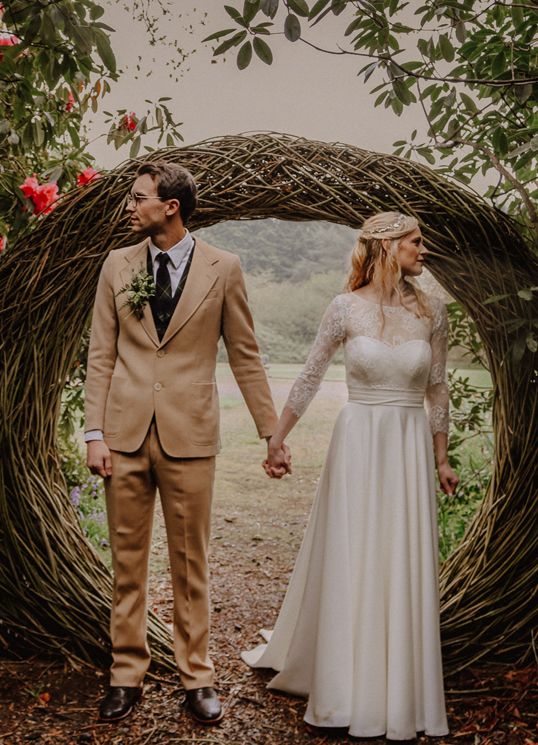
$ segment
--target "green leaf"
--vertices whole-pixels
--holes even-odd
[[[229,39],[224,42],[220,45],[214,50],[213,55],[216,56],[222,54],[227,51],[234,46],[238,45],[245,39],[247,35],[247,31],[244,30],[239,32]]]
[[[515,93],[516,97],[520,104],[523,104],[529,99],[533,92],[533,85],[530,83],[526,83],[528,84],[514,86]]]
[[[254,39],[253,44],[254,50],[259,58],[267,65],[271,65],[273,61],[273,55],[270,47],[265,41],[260,38],[256,36]]]
[[[475,113],[478,111],[478,107],[472,98],[468,95],[466,93],[460,92],[460,98],[467,112]]]
[[[304,17],[308,17],[310,12],[307,3],[303,0],[288,0],[288,4],[290,9],[300,16]]]
[[[443,58],[449,62],[453,61],[455,54],[454,49],[451,42],[446,34],[441,34],[439,38],[439,47]]]
[[[130,148],[129,155],[130,158],[136,158],[140,149],[141,141],[141,137],[136,137],[138,138],[134,139]]]
[[[95,29],[94,35],[98,53],[106,68],[112,73],[116,73],[116,60],[110,44],[108,36],[100,29]]]
[[[284,26],[284,32],[286,37],[289,41],[294,42],[298,40],[301,36],[301,27],[300,22],[297,16],[291,13],[287,15]]]
[[[243,26],[246,25],[241,14],[237,9],[231,6],[225,5],[224,4],[224,8],[228,14],[232,19],[238,23]]]
[[[511,9],[512,21],[516,28],[524,23],[525,18],[524,13],[522,8],[517,5],[513,4]]]
[[[252,45],[250,41],[247,41],[240,49],[237,56],[237,65],[240,70],[245,69],[250,64],[252,57]]]
[[[464,21],[460,20],[455,24],[455,32],[457,40],[461,43],[465,41],[467,33],[466,28]]]
[[[347,4],[347,0],[332,0],[331,7],[333,14],[337,16],[341,14],[345,9]]]
[[[504,131],[501,127],[497,127],[493,133],[492,142],[494,149],[496,153],[502,155],[506,155],[509,149],[509,145],[507,137]]]
[[[412,102],[412,98],[410,92],[406,86],[401,79],[397,78],[392,81],[393,90],[398,100],[403,104],[407,105]]]
[[[262,0],[261,7],[262,12],[268,17],[272,19],[274,18],[278,10],[279,0]]]
[[[310,11],[309,16],[309,20],[311,20],[315,17],[322,11],[324,10],[331,0],[317,0],[314,5]]]
[[[501,50],[495,57],[492,63],[492,74],[494,78],[495,78],[504,73],[507,72],[507,62],[504,50]]]
[[[225,29],[216,32],[207,37],[202,40],[202,43],[210,42],[211,41],[220,39],[220,38],[229,34],[235,31],[235,27],[231,29]]]
[[[90,9],[90,18],[94,21],[101,17],[104,13],[105,12],[103,7],[97,5],[93,5]]]
[[[256,15],[259,9],[260,5],[260,0],[245,0],[244,4],[243,13],[243,18],[247,24],[251,24],[250,23]]]

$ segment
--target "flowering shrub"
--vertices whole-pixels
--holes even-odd
[[[89,166],[83,171],[77,175],[77,185],[81,186],[85,185],[94,180],[100,177],[100,173],[93,168],[94,167]]]
[[[27,177],[23,183],[19,187],[26,198],[32,202],[34,206],[34,214],[46,214],[52,211],[58,195],[58,184],[51,182],[40,185],[35,175]]]
[[[76,102],[76,100],[71,90],[68,91],[67,101],[65,105],[65,111],[70,112],[73,108]]]
[[[135,112],[130,113],[126,113],[122,118],[120,124],[120,128],[130,132],[134,131],[136,129],[138,121]]]

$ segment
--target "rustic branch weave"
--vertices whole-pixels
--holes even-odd
[[[199,184],[200,206],[192,222],[193,229],[227,220],[275,217],[288,220],[325,220],[358,228],[364,217],[379,210],[399,210],[415,215],[423,227],[435,276],[474,318],[486,348],[495,388],[494,421],[496,453],[491,487],[463,542],[442,568],[442,627],[445,659],[448,669],[457,669],[477,659],[529,655],[536,602],[536,487],[535,466],[537,405],[535,361],[527,350],[518,366],[513,363],[514,321],[536,313],[536,307],[516,296],[519,288],[538,284],[538,262],[514,222],[478,198],[426,168],[407,161],[345,145],[314,142],[287,136],[262,133],[249,136],[225,137],[151,155],[189,167]],[[30,647],[105,663],[108,652],[109,575],[82,536],[59,469],[55,440],[62,388],[88,318],[101,265],[108,251],[132,242],[123,207],[139,162],[130,161],[98,180],[67,195],[48,217],[0,262],[0,364],[0,451],[3,459],[0,474],[0,636],[11,645],[15,634]],[[155,658],[170,667],[170,647],[168,632],[153,618],[150,633]],[[508,293],[510,297],[496,304],[483,304],[489,296]]]

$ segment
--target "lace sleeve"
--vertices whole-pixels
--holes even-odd
[[[430,342],[432,351],[432,361],[425,398],[432,434],[440,432],[448,433],[449,425],[449,397],[446,373],[446,365],[448,346],[448,324],[446,308],[442,301],[436,301],[433,322],[432,334]]]
[[[328,307],[323,317],[315,340],[303,369],[294,383],[285,405],[298,417],[302,416],[318,389],[325,373],[339,345],[345,337],[345,323],[348,307],[344,295],[335,297]]]

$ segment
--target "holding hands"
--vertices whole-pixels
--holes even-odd
[[[273,437],[268,440],[268,449],[267,458],[262,462],[262,466],[269,477],[281,479],[287,473],[292,474],[291,453],[289,448],[284,442],[280,442]]]

